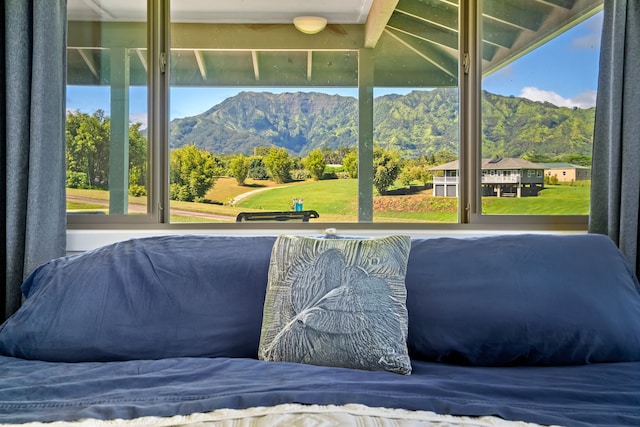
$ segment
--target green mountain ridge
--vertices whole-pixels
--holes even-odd
[[[326,147],[334,150],[341,146],[354,147],[358,145],[358,104],[356,98],[313,92],[302,92],[274,94],[267,92],[240,92],[198,115],[172,120],[170,124],[170,149],[192,144],[215,154],[252,153],[255,147],[264,146],[285,147],[291,154],[304,156],[314,149]],[[544,155],[551,157],[562,156],[591,156],[595,108],[586,109],[559,107],[549,103],[534,102],[525,98],[509,97],[483,92],[482,100],[483,114],[483,157],[514,157]],[[399,150],[407,159],[436,154],[444,150],[454,153],[458,151],[458,91],[454,88],[442,88],[431,90],[416,90],[404,95],[393,94],[374,98],[374,143],[384,148]]]

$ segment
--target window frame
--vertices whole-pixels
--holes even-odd
[[[459,230],[470,229],[500,231],[510,230],[587,231],[588,215],[482,215],[481,185],[483,173],[481,167],[481,65],[481,1],[463,0],[459,1],[459,82],[459,154],[458,223],[413,223],[373,222],[373,138],[367,139],[366,132],[359,132],[358,223],[315,222],[307,224],[196,223],[171,223],[169,204],[169,68],[167,60],[170,49],[170,0],[147,0],[148,96],[148,200],[147,215],[67,215],[67,230],[131,229],[148,230],[202,230],[237,233],[243,230],[253,233],[257,231],[292,230],[312,231],[319,227],[374,231],[408,230],[418,233],[427,230]],[[362,117],[372,113],[373,105],[372,69],[373,49],[360,47],[358,51],[358,85],[360,117],[359,125],[364,124]]]

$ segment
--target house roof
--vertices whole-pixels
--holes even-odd
[[[590,169],[590,167],[572,164],[573,163],[563,162],[543,162],[537,163],[545,168],[543,169]]]
[[[248,1],[232,2],[221,0],[193,0],[189,2],[171,2],[171,50],[169,60],[172,86],[225,87],[303,87],[358,86],[358,49],[372,48],[373,78],[375,87],[445,87],[458,85],[459,56],[459,0],[358,0],[303,2],[292,0]],[[146,3],[117,0],[106,2],[68,0],[68,85],[109,85],[111,78],[109,65],[112,53],[124,49],[130,53],[130,85],[146,85],[148,62]],[[485,76],[503,67],[601,10],[603,0],[541,0],[528,2],[483,0],[482,25],[486,30],[481,45],[482,69]],[[298,32],[292,24],[292,16],[304,13],[328,17],[329,22],[326,29],[312,36]]]
[[[509,169],[515,170],[526,169],[545,169],[542,165],[519,158],[486,158],[482,159],[481,170],[498,170],[498,169],[502,170]],[[459,161],[455,160],[447,163],[429,168],[429,170],[459,170]]]

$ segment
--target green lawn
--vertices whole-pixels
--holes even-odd
[[[67,201],[66,207],[68,211],[72,211],[93,210],[104,210],[105,206],[101,204],[89,203],[71,201]]]
[[[443,212],[439,212],[374,212],[374,221],[377,222],[442,222],[440,223],[449,222],[457,223],[458,213]]]
[[[516,215],[521,214],[544,215],[589,215],[590,186],[582,185],[578,184],[573,186],[569,185],[548,185],[541,191],[537,197],[507,198],[483,197],[483,214],[503,214]]]
[[[331,180],[296,182],[276,187],[265,185],[265,190],[254,193],[238,201],[235,206],[171,201],[172,221],[179,222],[230,222],[240,211],[265,210],[290,210],[292,198],[304,198],[304,210],[316,210],[320,215],[320,222],[357,222],[358,182],[355,178]],[[505,198],[483,197],[483,213],[491,215],[588,215],[590,190],[588,182],[574,185],[548,185],[537,197]],[[433,197],[430,189],[410,196],[397,195],[393,196],[374,197],[374,222],[457,222],[457,202],[456,198]],[[97,202],[108,199],[108,192],[97,190],[77,190],[67,189],[68,196],[84,197],[88,200],[78,201],[68,200],[67,210],[91,210],[106,209],[105,205]],[[146,205],[146,198],[129,197],[129,205]],[[204,218],[197,213],[203,213],[224,216],[219,218]],[[240,187],[240,191],[249,191],[256,190],[256,186]],[[229,189],[229,194],[236,193],[237,189]]]
[[[273,189],[252,195],[236,205],[244,208],[255,209],[289,210],[292,197],[304,197],[304,209],[313,209],[324,215],[357,216],[357,180],[328,180],[327,181],[309,182],[291,187]],[[483,213],[493,215],[587,215],[589,211],[589,185],[549,185],[535,197],[509,198],[483,197]],[[455,199],[446,198],[454,204],[430,203],[421,211],[399,210],[389,209],[385,211],[376,210],[373,217],[377,221],[414,221],[437,222],[457,222],[457,213]],[[399,206],[404,196],[387,196],[387,199],[397,199]],[[426,201],[433,198],[428,191],[421,193]]]
[[[318,211],[321,221],[356,221],[357,215],[358,183],[356,179],[339,179],[336,180],[310,181],[294,185],[271,189],[256,193],[238,202],[235,206],[247,210],[261,210],[286,211],[291,209],[292,198],[303,198],[303,209]]]

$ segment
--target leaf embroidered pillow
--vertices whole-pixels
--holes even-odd
[[[411,242],[409,236],[394,236],[366,239],[330,239],[283,235],[276,239],[271,254],[259,350],[260,359],[369,370],[384,370],[402,374],[410,374],[411,366],[406,343],[408,327],[405,280],[406,271]]]

